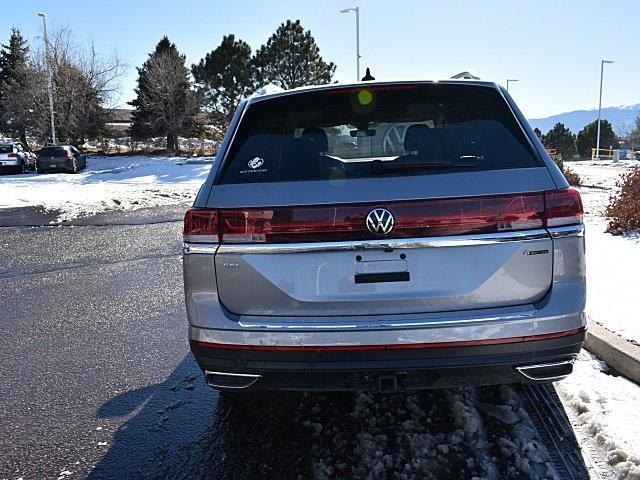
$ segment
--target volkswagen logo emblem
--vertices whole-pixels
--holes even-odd
[[[388,234],[393,230],[395,222],[394,218],[391,212],[383,208],[377,208],[371,211],[370,211],[366,218],[366,225],[369,231],[375,234],[380,235]]]

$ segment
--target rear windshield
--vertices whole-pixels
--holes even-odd
[[[62,147],[46,147],[41,150],[40,149],[39,156],[58,157],[63,157],[67,156],[68,153],[66,149]]]
[[[13,151],[13,146],[9,145],[0,145],[0,153],[12,153]]]
[[[243,117],[222,170],[219,183],[243,183],[355,178],[385,175],[420,175],[450,171],[507,169],[539,166],[538,161],[508,106],[496,89],[482,86],[441,84],[409,85],[384,85],[300,93],[257,102],[249,106]]]

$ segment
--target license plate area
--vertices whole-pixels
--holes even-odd
[[[403,259],[387,259],[383,260],[364,260],[356,261],[355,272],[355,284],[370,283],[398,282],[405,281],[409,281],[410,277],[407,260]]]
[[[376,283],[395,282],[410,281],[410,275],[408,271],[403,272],[372,273],[358,274],[355,275],[355,284]]]

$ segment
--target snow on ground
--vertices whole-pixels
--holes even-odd
[[[607,374],[608,366],[583,350],[575,364],[574,371],[568,378],[556,384],[556,388],[566,408],[571,408],[604,450],[608,452],[607,460],[617,471],[620,479],[631,480],[640,480],[640,416],[637,412],[640,401],[640,387],[626,378]]]
[[[414,393],[401,393],[390,395],[363,393],[338,396],[306,394],[294,418],[309,430],[313,436],[312,450],[314,478],[385,479],[389,478],[410,479],[464,478],[476,480],[521,479],[560,479],[551,463],[549,453],[541,443],[531,420],[520,404],[517,394],[508,386],[476,388],[471,387]]]
[[[59,221],[67,221],[75,217],[103,212],[109,210],[126,210],[151,206],[175,204],[193,200],[211,167],[213,157],[186,158],[158,156],[134,156],[130,157],[88,157],[87,168],[78,174],[59,173],[12,175],[0,175],[0,208],[35,206],[41,206],[48,210],[59,211]]]
[[[640,267],[640,234],[629,234],[622,236],[616,236],[606,233],[606,220],[603,215],[610,196],[615,190],[615,185],[621,174],[631,168],[640,168],[640,161],[585,161],[566,164],[581,176],[584,186],[580,189],[585,208],[587,263],[587,311],[589,318],[628,340],[640,343],[640,312],[637,306],[637,296]]]

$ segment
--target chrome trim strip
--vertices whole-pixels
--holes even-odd
[[[210,386],[217,388],[232,389],[244,389],[249,387],[256,383],[262,376],[257,374],[249,374],[233,373],[212,371],[204,370],[205,379],[206,383]],[[251,382],[244,385],[234,386],[225,385],[213,382],[209,380],[208,375],[212,375],[245,378]]]
[[[583,224],[578,225],[574,225],[568,226],[547,228],[552,238],[557,239],[555,238],[578,237],[584,237],[585,233],[585,228]]]
[[[516,367],[516,370],[522,375],[529,380],[536,381],[553,381],[558,380],[564,378],[568,376],[568,374],[559,375],[547,377],[538,377],[532,376],[526,373],[529,370],[534,370],[542,368],[547,368],[552,367],[563,366],[568,364],[572,365],[574,362],[574,360],[566,360],[564,361],[551,363],[532,365]]]
[[[349,330],[376,329],[409,329],[431,327],[446,327],[498,321],[509,321],[526,319],[534,317],[536,313],[535,309],[506,314],[478,315],[429,320],[418,320],[414,321],[400,320],[371,320],[347,323],[343,322],[320,322],[316,321],[291,323],[262,321],[260,322],[243,320],[241,316],[238,324],[241,328],[264,330]]]
[[[534,241],[538,240],[549,239],[549,233],[543,229],[536,230],[507,232],[486,234],[419,238],[331,242],[277,244],[221,244],[217,253],[224,254],[287,254],[321,252],[351,251],[397,249],[442,248],[451,247],[489,245],[510,242]]]
[[[182,249],[183,255],[196,254],[207,254],[211,255],[215,254],[218,248],[219,244],[200,244],[184,242]]]

